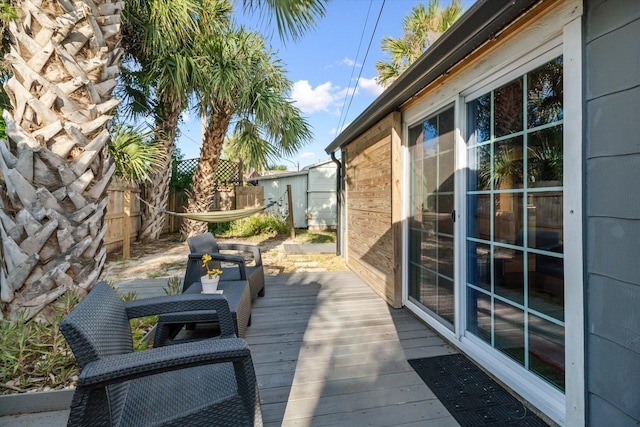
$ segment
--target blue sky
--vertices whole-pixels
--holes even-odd
[[[260,24],[258,18],[252,19],[238,13],[238,19],[247,25],[261,32],[270,43],[276,57],[281,60],[293,87],[291,97],[297,107],[301,109],[312,129],[314,137],[312,142],[301,149],[297,155],[277,162],[295,171],[297,163],[300,168],[330,159],[324,150],[334,139],[339,129],[343,129],[381,94],[383,90],[375,81],[375,63],[380,60],[388,61],[388,57],[381,51],[380,40],[385,36],[400,37],[402,33],[402,20],[420,0],[331,0],[326,7],[326,16],[318,22],[317,27],[306,34],[299,41],[282,43],[277,35],[269,35],[273,31]],[[201,127],[199,121],[193,113],[183,115],[184,123],[180,126],[181,134],[177,144],[186,159],[199,157]],[[473,4],[474,0],[462,0],[465,11]],[[382,6],[382,11],[377,27],[373,32]],[[449,0],[440,0],[441,5],[447,5]],[[367,49],[371,39],[371,45],[367,55]]]

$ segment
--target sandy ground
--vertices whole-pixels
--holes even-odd
[[[187,244],[177,234],[164,236],[160,239],[150,243],[136,242],[132,243],[130,250],[130,258],[125,261],[122,257],[122,252],[115,252],[108,255],[106,264],[100,279],[117,281],[138,278],[147,278],[183,276],[185,260],[189,252]],[[219,242],[254,244],[260,246],[266,274],[290,273],[304,271],[341,271],[346,270],[344,259],[333,254],[302,254],[298,255],[286,254],[284,247],[284,243],[300,243],[295,240],[276,237],[248,238],[218,238]]]

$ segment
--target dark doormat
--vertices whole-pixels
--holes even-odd
[[[505,426],[549,427],[546,423],[533,413],[495,381],[463,355],[459,354],[409,360],[409,363],[462,427],[483,426]]]

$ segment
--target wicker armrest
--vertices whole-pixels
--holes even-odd
[[[219,250],[231,250],[243,252],[248,252],[252,254],[254,259],[257,266],[262,266],[261,252],[260,248],[256,245],[252,245],[232,243],[218,243]]]
[[[242,256],[230,254],[225,254],[217,252],[212,253],[208,253],[214,261],[220,261],[233,263],[238,264],[243,264],[246,262]],[[201,259],[205,252],[193,252],[189,254],[189,258]]]
[[[125,309],[129,319],[157,314],[202,311],[216,311],[222,335],[225,336],[235,335],[234,321],[230,311],[227,299],[224,295],[214,294],[181,294],[179,295],[156,297],[130,301],[125,303]]]
[[[183,369],[207,364],[229,362],[239,360],[250,356],[250,351],[245,341],[238,338],[228,338],[216,340],[211,339],[187,343],[179,345],[155,348],[143,351],[111,356],[91,362],[81,371],[78,381],[78,387],[95,388],[173,370]]]
[[[237,264],[240,276],[239,279],[242,280],[247,280],[246,271],[246,265],[245,260],[242,256],[236,255],[217,253],[209,253],[213,261],[217,261],[230,263]],[[190,261],[196,260],[200,260],[205,253],[190,253],[188,257]]]
[[[128,318],[130,319],[159,314],[188,311],[213,310],[220,311],[222,316],[228,315],[230,318],[230,313],[227,301],[224,296],[215,294],[181,294],[175,295],[144,298],[137,300],[128,301],[124,303]]]

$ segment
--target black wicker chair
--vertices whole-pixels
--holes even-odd
[[[200,256],[205,253],[214,254],[223,251],[233,251],[243,253],[251,253],[254,261],[253,265],[246,265],[246,274],[250,285],[252,298],[261,297],[265,296],[265,280],[260,248],[256,245],[252,245],[229,243],[218,243],[212,233],[204,233],[188,238],[187,240],[191,253]],[[239,268],[235,266],[221,268],[228,279],[234,281],[233,277],[239,277],[240,273]]]
[[[101,281],[59,325],[76,358],[81,373],[72,401],[68,426],[261,426],[262,421],[257,384],[249,348],[244,340],[234,336],[231,316],[225,299],[218,295],[184,295],[150,298],[124,303],[107,283]],[[217,310],[223,337],[134,352],[129,319],[153,314],[185,310]]]

